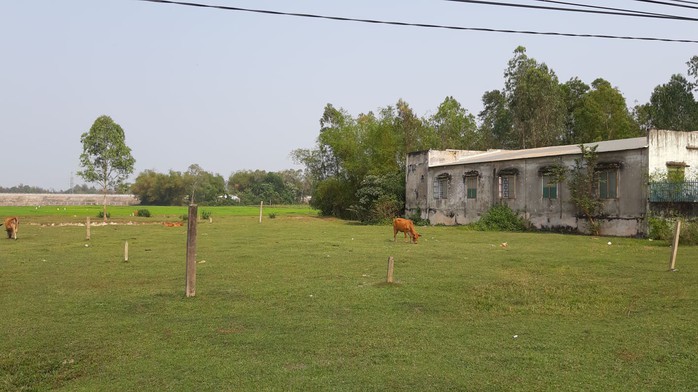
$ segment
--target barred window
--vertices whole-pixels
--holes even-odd
[[[465,178],[466,188],[466,197],[469,199],[476,199],[477,197],[477,187],[478,177],[474,176],[470,176]]]
[[[605,170],[598,172],[598,193],[600,199],[613,199],[617,198],[617,197],[618,170]]]
[[[448,199],[448,185],[450,176],[446,175],[447,174],[443,174],[438,176],[434,180],[434,190],[433,188],[434,199]]]
[[[543,175],[542,179],[543,191],[543,199],[557,199],[558,189],[558,183],[552,175]]]
[[[504,199],[514,199],[516,194],[516,175],[503,175],[499,177],[499,198]]]

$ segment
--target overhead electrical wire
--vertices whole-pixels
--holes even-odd
[[[509,7],[532,9],[571,12],[586,13],[603,15],[620,16],[639,17],[690,21],[698,21],[698,18],[694,18],[674,15],[656,14],[633,11],[620,12],[616,11],[607,11],[589,10],[559,7],[545,6],[540,6],[527,4],[507,3],[495,1],[473,0],[446,0],[444,1],[463,3]]]
[[[613,11],[620,11],[626,13],[632,13],[632,16],[641,15],[652,15],[661,16],[665,18],[672,18],[675,16],[671,15],[663,14],[651,12],[632,10],[592,5],[576,3],[572,3],[563,1],[549,0],[533,0],[539,2],[566,5],[576,7],[581,7],[585,8],[606,10]],[[631,16],[630,14],[626,16]]]
[[[652,0],[632,0],[634,1],[644,3],[648,3],[662,5],[677,7],[680,7],[692,9],[698,9],[698,2],[690,1],[683,1],[677,0],[673,2],[660,1]],[[693,6],[685,5],[683,4],[693,4]],[[684,3],[682,4],[676,4],[678,3]]]
[[[177,5],[201,8],[220,9],[220,10],[245,12],[281,16],[288,16],[329,20],[375,24],[428,28],[454,30],[467,31],[533,35],[555,36],[566,37],[630,40],[653,41],[698,44],[698,40],[684,39],[677,39],[654,37],[622,36],[616,35],[568,33],[502,29],[475,27],[469,27],[446,25],[403,22],[343,17],[303,13],[297,13],[257,9],[204,4],[200,3],[168,0],[135,0],[145,2]]]

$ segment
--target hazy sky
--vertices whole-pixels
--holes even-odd
[[[322,112],[328,102],[355,116],[405,100],[419,117],[430,116],[447,96],[452,96],[476,116],[482,108],[481,97],[486,91],[503,88],[503,73],[517,46],[526,46],[528,56],[553,68],[562,83],[576,76],[588,84],[601,76],[622,92],[629,106],[647,102],[655,86],[668,82],[674,73],[687,74],[686,62],[698,52],[698,44],[542,36],[408,27],[283,16],[127,0],[0,0],[0,134],[5,157],[0,173],[0,186],[30,185],[61,190],[84,182],[74,174],[79,170],[80,137],[100,115],[107,114],[123,127],[137,165],[133,178],[148,168],[165,174],[170,170],[184,171],[194,163],[225,178],[236,171],[260,169],[270,171],[298,168],[288,156],[293,149],[315,147]],[[532,10],[438,0],[276,0],[260,1],[200,0],[202,4],[402,22],[518,30],[698,40],[698,22]],[[697,9],[649,5],[638,1],[577,1],[584,3],[698,18]],[[539,1],[501,0],[511,3],[557,6]]]

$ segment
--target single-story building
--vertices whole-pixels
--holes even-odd
[[[433,224],[457,225],[475,222],[494,205],[503,203],[519,213],[535,227],[541,229],[588,232],[585,221],[570,200],[570,192],[566,182],[556,182],[551,168],[563,166],[569,170],[574,167],[575,159],[582,157],[579,145],[566,145],[517,150],[466,151],[462,150],[420,151],[408,154],[406,165],[406,215],[417,215]],[[698,132],[680,132],[664,130],[651,130],[646,137],[615,140],[584,144],[588,147],[596,146],[599,159],[596,169],[598,175],[598,195],[603,203],[603,213],[601,217],[601,234],[617,236],[645,236],[647,232],[647,220],[652,202],[663,202],[650,191],[650,180],[657,177],[698,180]],[[698,204],[698,192],[690,191],[680,202]]]

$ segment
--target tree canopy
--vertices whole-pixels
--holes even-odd
[[[113,121],[109,116],[104,115],[97,118],[88,132],[83,133],[80,139],[84,149],[80,157],[80,166],[84,169],[76,173],[89,182],[94,182],[100,185],[104,194],[103,215],[105,222],[107,218],[106,203],[106,195],[109,189],[114,189],[124,182],[134,170],[135,160],[131,154],[131,149],[125,144],[125,134],[121,126]]]

